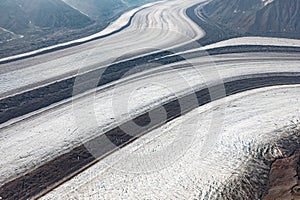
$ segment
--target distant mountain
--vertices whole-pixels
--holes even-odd
[[[90,18],[76,10],[71,7],[60,0],[18,0],[21,6],[26,13],[32,23],[38,27],[57,28],[63,27],[72,29],[81,28],[89,25],[93,22]]]
[[[245,35],[277,36],[295,38],[300,38],[300,0],[213,0],[202,8],[201,12],[203,12],[206,17],[223,29],[233,33]]]
[[[62,0],[66,3],[85,14],[91,18],[97,20],[104,21],[111,18],[113,16],[120,13],[120,11],[123,11],[128,9],[134,7],[141,5],[148,2],[152,2],[155,0]]]
[[[23,9],[22,9],[20,4],[15,0],[1,0],[0,3],[0,27],[9,31],[17,33],[23,32],[30,27],[30,20],[29,20],[27,15]]]
[[[66,3],[76,9],[85,14],[91,18],[98,20],[104,21],[116,14],[122,10],[124,10],[128,8],[121,0],[62,0]]]
[[[89,18],[60,0],[0,0],[0,27],[15,33],[20,34],[24,34],[29,31],[46,28],[48,29],[67,28],[72,29],[81,28],[89,25],[94,22]]]

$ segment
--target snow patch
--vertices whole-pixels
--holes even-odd
[[[264,4],[264,6],[266,6],[274,1],[275,0],[262,0]]]

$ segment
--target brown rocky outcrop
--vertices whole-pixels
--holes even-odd
[[[276,160],[272,165],[271,170],[269,176],[269,186],[268,193],[264,198],[264,200],[299,200],[300,198],[300,150],[294,154],[290,157]]]

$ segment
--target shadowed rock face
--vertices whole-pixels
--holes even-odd
[[[300,0],[275,0],[271,1],[253,0],[214,0],[203,8],[205,15],[224,29],[243,35],[279,36],[283,37],[300,38]]]
[[[300,151],[299,151],[290,157],[276,160],[272,165],[269,178],[269,188],[268,193],[264,198],[264,200],[270,200],[293,199],[300,199],[300,176],[299,178],[300,172]]]

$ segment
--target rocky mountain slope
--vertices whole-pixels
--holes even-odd
[[[215,0],[203,7],[201,11],[207,18],[224,30],[236,36],[240,35],[274,36],[293,38],[300,38],[300,0]]]
[[[94,22],[89,18],[60,0],[2,0],[0,3],[0,27],[1,27],[14,33],[21,34],[25,34],[32,31],[45,28],[49,29],[58,28],[67,28],[72,29],[81,28],[89,25]]]
[[[300,38],[300,0],[275,0],[270,3],[262,8],[258,11],[256,13],[254,22],[249,29],[249,32],[252,33],[274,35],[286,37]]]

